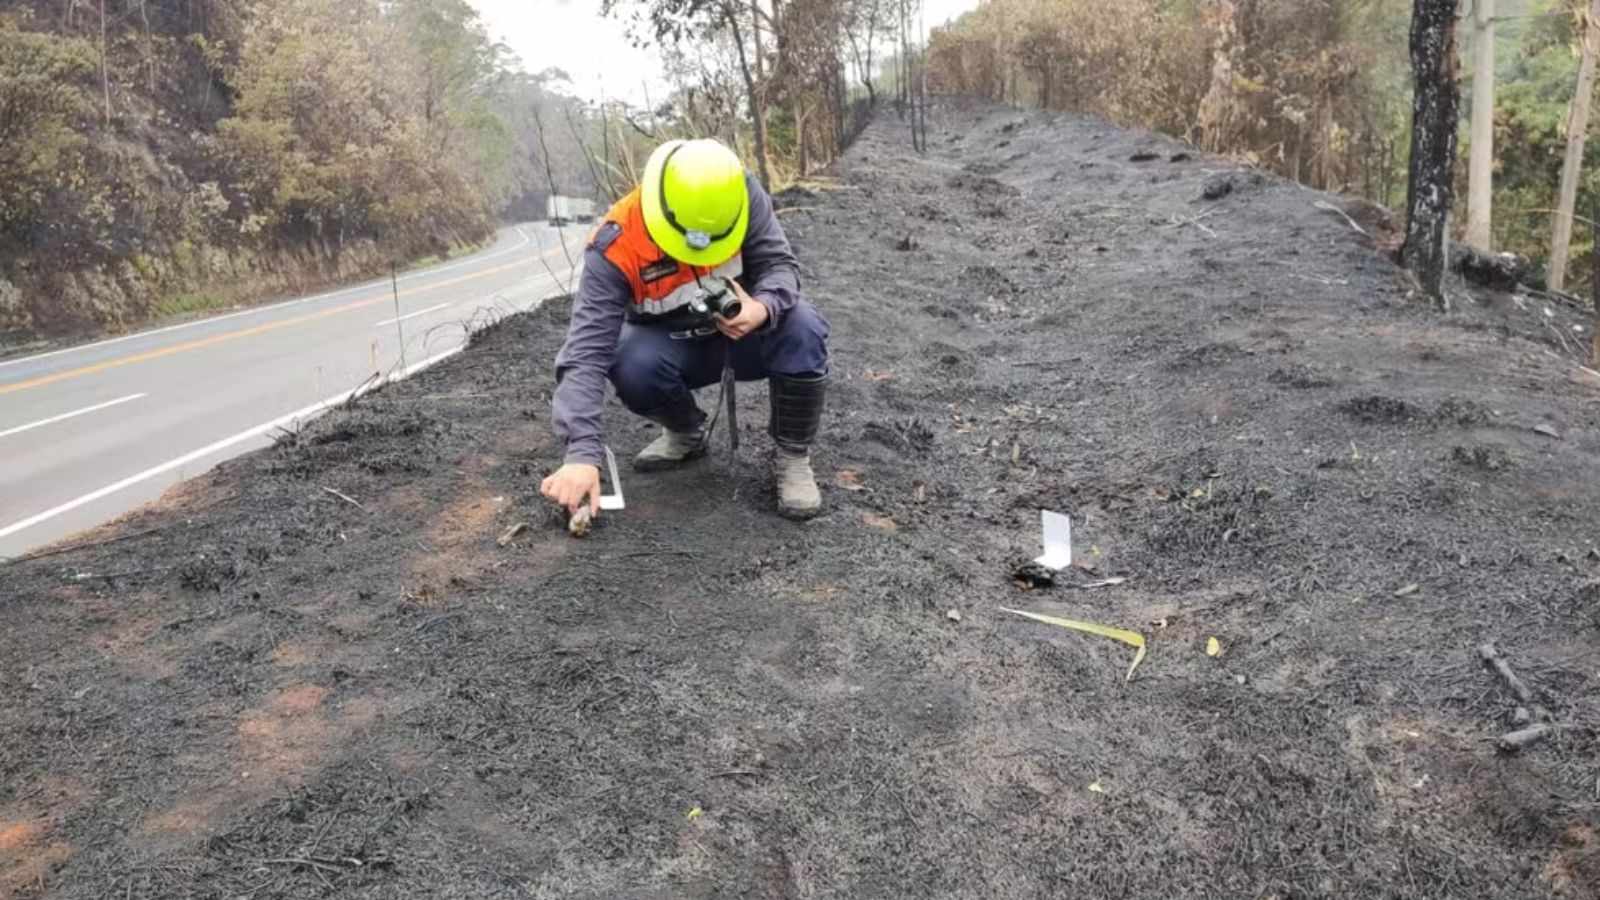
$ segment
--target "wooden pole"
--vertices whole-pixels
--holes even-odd
[[[397,335],[400,363],[402,370],[407,368],[401,309],[398,292],[397,277],[397,266],[396,262],[391,262],[391,276]]]
[[[1474,0],[1474,56],[1469,173],[1468,219],[1466,239],[1468,244],[1486,253],[1492,252],[1492,192],[1494,148],[1495,76],[1495,0]]]

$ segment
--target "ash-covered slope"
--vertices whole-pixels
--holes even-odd
[[[741,392],[751,442],[677,474],[625,477],[629,504],[585,542],[569,540],[535,497],[538,476],[559,457],[546,423],[551,360],[564,326],[561,305],[500,325],[464,356],[207,478],[98,536],[126,539],[0,569],[0,892],[63,897],[384,897],[1210,897],[1595,897],[1600,882],[1596,514],[1597,387],[1576,379],[1569,313],[1501,296],[1444,317],[1408,299],[1396,270],[1317,195],[1100,122],[990,108],[941,107],[932,120],[932,153],[920,159],[892,117],[871,127],[832,180],[779,198],[813,297],[833,321],[837,381],[818,464],[832,513],[803,527],[771,515],[760,387]],[[1083,569],[1025,592],[1014,574],[1037,549],[1039,508],[1072,512]],[[1142,630],[1151,654],[1127,683],[1128,647],[1000,613],[1004,605]],[[1511,757],[1493,748],[1519,705],[1555,726],[1551,737]],[[1523,703],[1476,656],[1492,640],[1534,695]],[[648,434],[618,409],[609,440],[629,454]],[[505,549],[495,538],[519,520],[533,527]]]

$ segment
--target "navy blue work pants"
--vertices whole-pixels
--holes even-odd
[[[623,404],[637,414],[683,426],[699,422],[691,391],[717,383],[730,356],[736,379],[747,382],[775,375],[797,378],[815,378],[828,374],[828,322],[815,307],[803,299],[784,315],[777,326],[765,328],[734,342],[719,334],[697,339],[674,339],[671,329],[657,325],[629,323],[624,324],[610,378]]]

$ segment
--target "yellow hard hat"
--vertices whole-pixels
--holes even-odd
[[[733,257],[742,246],[748,227],[748,193],[742,163],[732,151],[713,139],[673,140],[658,147],[649,157],[641,183],[641,202],[646,228],[652,240],[670,257],[693,266],[715,267]]]

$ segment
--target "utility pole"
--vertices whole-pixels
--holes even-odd
[[[1474,0],[1474,53],[1472,109],[1470,141],[1467,243],[1485,253],[1492,253],[1492,189],[1493,183],[1495,92],[1495,0]]]

